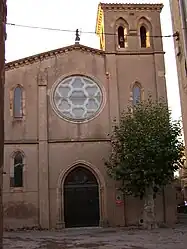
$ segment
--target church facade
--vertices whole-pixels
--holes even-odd
[[[161,34],[160,13],[163,6],[159,4],[104,4],[100,3],[98,9],[96,32],[100,40],[100,50],[81,45],[78,41],[73,45],[14,61],[6,64],[5,105],[5,129],[4,192],[4,225],[8,228],[29,227],[40,226],[44,228],[57,228],[89,226],[121,226],[138,224],[142,217],[143,205],[141,201],[130,196],[123,196],[119,189],[119,183],[114,182],[107,174],[104,162],[108,157],[111,149],[110,142],[110,136],[114,119],[119,120],[120,113],[130,104],[134,105],[139,98],[146,98],[150,92],[154,98],[163,97],[167,99],[165,78],[164,55]],[[174,223],[176,219],[176,196],[172,187],[167,187],[156,199],[156,214],[158,222]]]

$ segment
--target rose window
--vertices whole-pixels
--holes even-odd
[[[57,113],[63,118],[73,121],[77,121],[79,122],[90,119],[96,115],[99,111],[101,107],[102,103],[102,95],[100,87],[91,79],[87,77],[83,76],[73,76],[66,78],[59,83],[56,87],[53,94],[53,98],[54,108]]]

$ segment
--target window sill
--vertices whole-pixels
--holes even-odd
[[[154,51],[152,47],[144,48],[138,47],[136,48],[118,48],[116,49],[116,53],[120,53],[118,54],[123,53],[121,54],[125,53],[132,54],[136,53],[134,54],[145,53],[153,53]]]
[[[13,117],[13,121],[22,121],[23,119],[23,117]]]
[[[140,47],[140,50],[152,50],[152,47]]]
[[[22,124],[25,119],[24,118],[24,117],[17,118],[13,117],[12,118],[12,124]]]
[[[10,189],[10,193],[11,192],[17,193],[24,192],[24,188],[22,187],[11,187]]]
[[[129,49],[129,47],[121,48],[117,47],[116,50],[119,51],[128,51]]]

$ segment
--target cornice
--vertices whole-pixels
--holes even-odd
[[[49,138],[48,143],[88,143],[92,142],[93,144],[93,142],[97,143],[104,142],[109,142],[112,140],[109,138],[85,138],[85,139],[83,138],[81,139],[70,139],[72,140],[68,139],[50,139]]]
[[[147,3],[147,4],[138,3],[134,4],[130,3],[121,4],[115,3],[100,3],[99,6],[104,10],[111,10],[116,11],[114,10],[120,11],[118,10],[127,11],[133,11],[131,10],[140,11],[156,11],[161,12],[162,9],[164,5],[162,4],[151,4]]]
[[[97,143],[102,142],[109,142],[112,140],[109,138],[86,138],[84,139],[49,139],[45,141],[48,143],[86,143],[93,142]],[[5,140],[4,143],[6,145],[24,144],[39,144],[40,141],[37,139],[35,140]]]
[[[26,65],[28,65],[48,59],[51,57],[58,56],[56,55],[64,54],[70,51],[73,51],[78,50],[83,52],[87,52],[92,54],[103,55],[104,53],[104,51],[98,49],[92,48],[79,44],[75,44],[73,45],[61,48],[54,50],[49,51],[31,56],[27,57],[17,60],[10,62],[5,64],[5,70],[8,71],[17,68],[22,67]]]
[[[123,55],[137,55],[135,56],[144,55],[148,55],[163,54],[164,56],[165,52],[161,50],[160,51],[149,49],[151,50],[145,49],[141,50],[121,50],[110,52],[105,52],[105,55],[109,55],[114,54],[118,56]]]
[[[4,145],[8,145],[23,144],[38,144],[38,140],[37,139],[35,140],[31,140],[27,139],[29,140],[25,139],[27,140],[6,140],[4,141]]]

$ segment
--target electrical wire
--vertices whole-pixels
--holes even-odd
[[[69,32],[74,33],[76,32],[73,30],[66,29],[52,28],[36,26],[25,25],[12,23],[5,23],[10,26],[26,28],[34,29],[38,29],[52,31]],[[177,36],[177,32],[171,35],[150,35],[147,37],[160,38],[166,38],[175,37]],[[82,31],[81,29],[81,35],[82,33],[87,34],[95,34],[95,32],[91,31]],[[107,33],[103,32],[105,33],[101,33],[99,34],[110,35],[117,35],[114,33]],[[128,35],[124,35],[128,37],[129,36],[139,36],[141,35],[136,35],[126,34]]]

